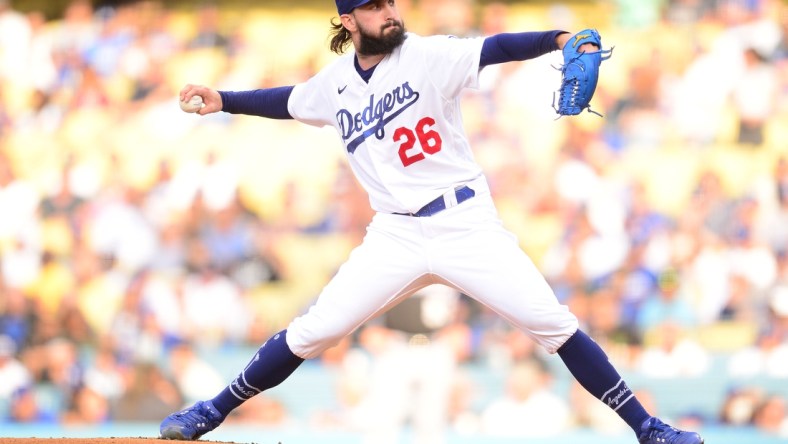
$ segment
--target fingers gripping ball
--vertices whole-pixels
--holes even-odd
[[[180,108],[185,112],[190,113],[194,113],[200,110],[204,105],[202,97],[198,95],[193,95],[189,101],[185,101],[181,100],[179,102]]]
[[[612,55],[612,49],[602,50],[601,38],[596,29],[587,29],[577,33],[569,39],[562,50],[564,63],[560,69],[562,76],[562,81],[559,93],[558,104],[555,103],[555,94],[553,106],[557,113],[562,116],[567,115],[576,115],[586,109],[595,114],[602,115],[590,109],[590,101],[594,94],[597,85],[601,63]],[[591,43],[599,47],[598,51],[590,52],[580,48],[586,43]]]

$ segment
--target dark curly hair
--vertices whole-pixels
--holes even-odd
[[[331,38],[330,42],[330,46],[331,51],[337,54],[343,54],[351,42],[351,33],[343,26],[341,22],[336,22],[334,17],[331,20],[331,29],[330,34]]]

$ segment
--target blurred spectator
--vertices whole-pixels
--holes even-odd
[[[60,306],[56,315],[56,321],[60,328],[60,334],[63,338],[73,342],[82,346],[95,346],[97,342],[96,334],[89,324],[83,312],[72,297],[67,297],[62,301],[62,305]]]
[[[653,206],[649,198],[647,186],[644,181],[636,179],[627,187],[625,194],[627,215],[626,213],[625,228],[628,236],[633,244],[633,248],[645,244],[651,240],[651,237],[663,231],[671,228],[672,222],[668,216],[655,208]],[[650,265],[653,269],[656,264],[644,263],[642,265]],[[648,259],[648,255],[639,258],[644,261]]]
[[[714,12],[714,2],[710,0],[669,0],[666,8],[665,17],[669,22],[678,25],[686,25],[691,26],[695,24],[711,17]]]
[[[433,18],[427,26],[430,26],[425,32],[431,33],[455,35],[466,37],[474,31],[473,14],[474,0],[425,0],[418,3],[419,7],[424,15]]]
[[[0,290],[4,295],[4,299],[0,301],[0,337],[4,337],[10,339],[17,351],[27,344],[30,339],[34,327],[31,314],[30,302],[25,296],[22,291],[9,288],[4,288],[0,284]]]
[[[723,238],[729,233],[728,224],[735,205],[734,201],[727,196],[718,172],[707,168],[700,173],[692,193],[690,205],[694,209],[691,213],[684,216],[700,222],[700,226],[695,227],[693,222],[693,227],[699,229],[706,229]]]
[[[669,125],[663,114],[661,99],[666,95],[662,92],[662,54],[654,50],[647,64],[632,66],[629,76],[629,91],[619,98],[611,111],[607,113],[606,118],[608,143],[615,149],[649,148],[654,149],[664,144],[668,135]]]
[[[589,295],[588,322],[588,328],[589,334],[593,337],[598,337],[600,341],[609,341],[621,344],[629,344],[637,340],[637,336],[633,326],[622,323],[623,315],[623,306],[620,293],[617,293],[612,287],[601,286],[592,290]]]
[[[170,282],[158,279],[155,274],[143,271],[134,277],[127,288],[121,306],[115,315],[105,339],[121,363],[125,365],[135,362],[148,362],[160,359],[165,342],[178,336],[177,327],[181,321],[178,302],[174,300],[177,296],[173,294],[174,290],[169,287]],[[158,322],[158,314],[165,316],[171,323]],[[163,286],[158,286],[160,282]]]
[[[756,225],[759,208],[759,202],[752,198],[743,198],[736,202],[728,222],[731,231],[726,238],[729,244],[728,259],[731,273],[740,274],[755,291],[762,292],[774,284],[777,273],[777,265],[775,255],[763,239],[758,238]]]
[[[152,180],[152,183],[146,193],[142,207],[143,214],[147,220],[151,221],[153,225],[159,229],[173,220],[180,210],[182,210],[188,206],[188,202],[182,202],[190,198],[181,198],[174,183],[175,168],[170,160],[166,159],[160,159],[156,165],[156,173]]]
[[[743,53],[744,65],[744,70],[734,86],[732,98],[738,115],[739,125],[737,143],[758,146],[764,144],[764,127],[770,117],[774,114],[777,105],[776,100],[779,86],[775,67],[768,61],[767,57],[754,48],[747,48]]]
[[[229,39],[220,27],[222,23],[218,6],[212,2],[203,2],[198,6],[197,15],[197,22],[195,27],[197,34],[188,42],[188,49],[210,48],[225,49],[229,44]]]
[[[657,271],[646,264],[647,246],[642,244],[635,244],[622,267],[609,277],[609,285],[613,291],[618,293],[620,316],[618,322],[622,327],[630,328],[635,326],[638,312],[643,302],[656,291],[658,283]]]
[[[12,394],[8,411],[8,421],[15,423],[46,424],[53,424],[60,420],[56,412],[50,411],[38,400],[35,390],[32,386],[25,386],[18,389]]]
[[[415,444],[442,443],[446,441],[450,397],[456,368],[456,363],[449,347],[422,334],[412,335],[409,340],[402,332],[376,325],[365,325],[359,333],[359,349],[347,355],[340,388],[342,392],[340,398],[346,402],[335,421],[344,426],[361,433],[363,443],[395,443],[400,441],[405,426],[409,425],[413,432],[411,441]],[[386,415],[375,414],[381,409],[387,410]]]
[[[683,273],[683,281],[686,288],[691,289],[692,297],[692,307],[700,325],[708,325],[720,320],[720,315],[723,308],[728,302],[730,295],[730,290],[729,286],[732,281],[730,277],[730,264],[728,260],[728,250],[724,241],[717,236],[706,232],[696,254],[690,260]]]
[[[56,43],[56,52],[72,52],[76,54],[81,54],[91,43],[96,37],[98,33],[98,25],[94,20],[92,3],[88,0],[70,0],[64,10],[62,20],[56,21],[56,28],[54,31],[54,40]]]
[[[755,324],[760,324],[761,314],[763,309],[761,299],[754,290],[752,284],[743,276],[734,273],[729,276],[729,287],[728,298],[720,311],[718,319],[722,321],[736,321],[749,322]]]
[[[85,386],[78,387],[72,397],[66,410],[61,417],[62,423],[69,425],[84,425],[105,423],[111,419],[108,400],[94,390]]]
[[[62,338],[56,337],[43,344],[41,356],[37,354],[28,356],[25,362],[28,367],[37,369],[33,374],[36,380],[53,388],[56,392],[59,399],[64,400],[73,400],[83,384],[85,364],[79,360],[77,345],[70,341]],[[35,360],[36,366],[32,365]]]
[[[16,345],[12,339],[5,335],[0,335],[0,400],[8,401],[16,391],[27,387],[32,381],[31,375],[27,369],[15,356],[17,349]]]
[[[100,196],[91,202],[89,223],[84,227],[86,240],[90,242],[86,245],[93,253],[116,260],[117,269],[125,274],[133,273],[144,267],[156,254],[156,233],[154,227],[142,214],[143,191],[124,183],[118,183],[103,190]],[[117,158],[114,162],[120,162]]]
[[[97,80],[103,84],[102,80],[107,79],[122,72],[121,62],[124,54],[137,37],[138,30],[134,29],[133,24],[130,20],[133,6],[120,4],[115,6],[101,6],[94,12],[94,20],[98,29],[97,35],[83,51],[80,56],[86,61],[90,71],[97,76]]]
[[[3,261],[0,265],[3,274],[2,278],[6,285],[11,288],[25,288],[33,283],[36,279],[41,269],[41,251],[39,246],[35,244],[29,239],[25,239],[21,237],[17,237],[7,248],[3,256]]]
[[[781,37],[779,42],[775,50],[774,59],[779,62],[782,62],[788,59],[788,19],[784,13],[780,15],[780,20],[779,24],[781,32]]]
[[[157,365],[148,363],[134,365],[125,375],[125,390],[122,397],[116,398],[112,404],[112,418],[117,421],[159,421],[162,415],[167,416],[169,412],[180,409],[184,402],[175,383],[164,375],[162,371]]]
[[[730,48],[715,50],[699,47],[689,65],[677,80],[672,96],[670,116],[682,139],[692,146],[708,146],[714,142],[724,127],[724,118],[723,113],[728,95],[734,82],[729,54]]]
[[[181,342],[172,346],[169,352],[169,365],[170,373],[183,399],[184,405],[190,405],[197,401],[214,395],[223,389],[226,385],[225,380],[212,364],[199,356],[189,342]]]
[[[31,39],[29,45],[29,51],[27,63],[27,73],[31,87],[44,98],[41,108],[36,107],[40,117],[42,113],[47,117],[41,120],[43,129],[49,132],[54,131],[62,116],[62,109],[50,109],[46,106],[52,97],[57,80],[57,73],[53,55],[55,42],[49,28],[45,15],[40,11],[31,11],[26,15],[31,31]]]
[[[779,24],[775,20],[775,13],[780,13],[780,7],[769,1],[765,0],[720,0],[716,4],[718,19],[727,27],[718,38],[718,43],[722,43],[721,49],[728,44],[732,44],[738,49],[753,48],[768,58],[772,57],[781,39],[781,32]],[[776,9],[771,8],[777,6]]]
[[[180,290],[187,338],[196,339],[205,344],[221,345],[225,341],[235,342],[243,339],[247,332],[251,316],[244,296],[238,284],[214,268],[207,246],[200,238],[190,239],[187,262],[192,271],[184,278]]]
[[[695,340],[674,323],[666,322],[655,326],[650,337],[646,339],[644,348],[637,361],[635,368],[641,374],[654,378],[665,378],[696,377],[706,374],[711,364],[711,354]]]
[[[120,348],[127,356],[134,356],[136,360],[147,362],[158,359],[162,356],[164,346],[189,334],[185,320],[186,316],[183,312],[181,296],[179,288],[183,281],[176,277],[172,277],[166,274],[145,272],[140,274],[135,280],[135,284],[140,286],[142,300],[134,302],[134,298],[129,298],[126,303],[136,308],[137,312],[130,311],[117,318],[114,332]],[[127,339],[134,339],[129,343]]]
[[[733,377],[754,377],[762,375],[779,378],[788,377],[788,287],[778,285],[768,294],[768,317],[761,323],[757,325],[759,329],[755,343],[749,346],[736,350],[728,357],[727,366],[728,374]]]
[[[84,385],[88,388],[96,392],[97,394],[111,402],[123,396],[127,389],[123,375],[124,370],[114,355],[112,350],[105,346],[97,351],[93,359],[93,363],[85,369],[84,378]]]
[[[0,136],[6,137],[10,134],[14,134],[15,119],[12,119],[11,113],[6,102],[5,98],[5,94],[0,88]]]
[[[482,431],[492,436],[515,437],[537,437],[556,436],[565,431],[571,420],[571,411],[565,399],[551,391],[552,377],[544,363],[536,359],[530,359],[515,363],[507,377],[506,391],[503,395],[491,401],[481,414]]]
[[[637,1],[633,0],[616,0],[616,21],[621,28],[628,29],[636,29],[654,26],[661,18],[662,9],[664,8],[664,2],[660,0]]]
[[[40,271],[36,279],[27,288],[27,292],[33,306],[37,310],[36,314],[46,317],[53,317],[66,298],[72,296],[76,283],[71,262],[72,258],[62,258],[49,251],[42,252]],[[33,331],[30,336],[35,336]]]
[[[448,415],[448,424],[451,430],[462,435],[467,435],[479,433],[481,428],[479,413],[474,404],[482,390],[477,383],[468,373],[464,368],[460,366],[454,379],[451,388],[447,411]]]
[[[34,185],[27,179],[21,176],[15,171],[20,166],[13,159],[4,153],[0,151],[0,214],[4,214],[0,221],[0,244],[12,243],[18,241],[29,245],[37,241],[35,229],[39,225],[36,216],[36,211],[41,197]]]
[[[580,207],[585,206],[601,185],[604,180],[598,164],[594,164],[592,153],[593,149],[592,142],[596,135],[576,124],[569,123],[567,133],[558,157],[554,177],[554,185],[560,198],[568,204]]]
[[[753,413],[752,420],[753,424],[760,430],[768,434],[777,435],[784,438],[788,436],[788,409],[785,398],[779,395],[772,394],[763,399],[761,403],[757,405]]]
[[[622,265],[626,259],[629,250],[628,241],[621,233],[609,232],[601,232],[596,229],[585,211],[581,211],[575,218],[567,220],[568,226],[565,233],[565,238],[551,247],[545,255],[543,268],[547,277],[553,282],[572,283],[576,284],[592,283],[596,280],[603,280]]]
[[[30,24],[24,15],[13,9],[10,0],[0,0],[0,78],[4,82],[15,83],[24,80],[26,75],[27,59],[30,49],[29,45],[32,32]]]
[[[726,395],[720,410],[720,420],[722,424],[733,426],[746,426],[751,424],[756,410],[762,403],[764,399],[764,394],[758,389],[751,387],[744,387],[730,390]]]
[[[85,207],[85,199],[76,194],[75,186],[79,181],[79,170],[76,166],[74,158],[70,156],[64,163],[58,179],[53,187],[51,192],[42,198],[39,209],[41,217],[45,219],[63,218],[68,222],[68,226],[71,230],[76,231],[80,229],[81,214],[80,213]]]
[[[85,63],[76,68],[77,74],[77,82],[76,87],[70,101],[69,106],[73,111],[84,109],[91,110],[105,110],[109,108],[110,104],[110,96],[103,81],[95,68]]]
[[[238,200],[234,199],[224,207],[210,213],[209,217],[200,228],[199,236],[207,248],[212,267],[218,272],[224,274],[229,274],[244,261],[254,255],[254,244],[253,240],[258,222],[254,217],[243,208]]]
[[[454,361],[459,362],[466,362],[473,358],[474,352],[473,348],[472,327],[468,324],[470,316],[469,298],[463,296],[457,290],[442,284],[433,284],[421,289],[406,300],[401,302],[383,315],[383,323],[388,328],[413,335],[418,334],[426,335],[437,346],[450,352]]]
[[[31,92],[31,104],[29,109],[15,116],[14,123],[14,130],[19,134],[56,134],[66,114],[64,107],[58,101],[59,97],[51,93],[39,89]]]
[[[773,252],[778,255],[788,253],[788,157],[784,156],[780,156],[776,160],[773,170],[773,181],[770,185],[771,189],[769,195],[772,200],[771,205],[766,205],[764,220],[765,230],[763,236]],[[784,278],[788,281],[788,273]]]
[[[686,290],[682,286],[678,272],[674,269],[667,269],[660,274],[656,291],[645,300],[639,310],[637,325],[641,332],[646,332],[665,324],[674,324],[682,328],[689,328],[693,326],[696,320],[691,306],[687,299]]]
[[[84,245],[77,245],[72,256],[72,265],[74,275],[77,281],[74,293],[68,295],[69,304],[75,304],[82,313],[90,328],[96,335],[103,336],[107,333],[111,325],[112,319],[107,313],[115,313],[119,309],[123,294],[123,288],[126,283],[125,276],[113,271],[114,263],[114,258],[99,255]]]

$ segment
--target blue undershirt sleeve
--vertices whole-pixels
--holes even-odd
[[[222,111],[234,114],[241,114],[257,116],[275,119],[292,119],[287,107],[288,101],[294,86],[279,87],[244,91],[218,91],[222,99],[223,106]]]
[[[480,60],[480,67],[507,62],[531,59],[559,49],[555,37],[567,31],[554,30],[552,31],[538,32],[502,33],[488,37],[484,40]]]

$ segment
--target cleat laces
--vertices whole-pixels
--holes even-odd
[[[222,423],[223,419],[220,414],[204,403],[200,402],[189,408],[173,414],[168,418],[171,423],[179,424],[185,433],[185,438],[190,433],[186,432],[190,429],[194,430],[194,436],[190,439],[196,439],[218,427]]]
[[[673,444],[696,443],[703,444],[704,440],[694,433],[685,432],[669,425],[659,420],[653,419],[649,421],[647,430],[639,436],[639,443]]]

